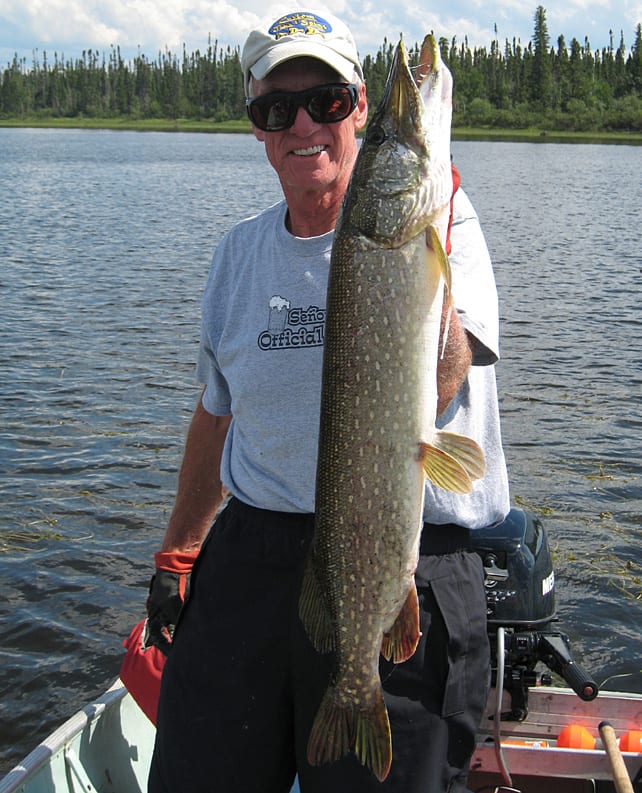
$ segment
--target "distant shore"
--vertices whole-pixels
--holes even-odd
[[[251,128],[249,122],[242,120],[215,122],[209,120],[175,119],[83,118],[36,117],[32,118],[0,118],[0,127],[21,128],[84,129],[121,131],[160,132],[239,133],[251,133]],[[464,127],[452,129],[452,139],[456,141],[489,141],[555,143],[580,143],[642,145],[642,133],[607,132],[601,131],[568,132],[533,128],[521,129],[504,129],[477,127]]]

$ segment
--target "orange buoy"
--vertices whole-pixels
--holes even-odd
[[[557,747],[591,750],[596,748],[596,741],[587,728],[578,724],[570,724],[563,728],[558,737],[557,742]]]
[[[642,753],[642,730],[630,730],[621,736],[619,744],[620,751],[627,752]]]

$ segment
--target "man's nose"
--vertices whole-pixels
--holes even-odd
[[[291,128],[296,134],[303,135],[308,135],[317,128],[318,128],[319,124],[313,120],[305,108],[302,106],[297,109],[294,123]]]

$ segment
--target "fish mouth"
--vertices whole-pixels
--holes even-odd
[[[319,145],[310,146],[302,148],[292,150],[292,154],[296,156],[300,156],[305,157],[313,156],[319,154],[327,149],[327,145],[317,144]]]
[[[409,66],[406,50],[401,40],[396,48],[381,104],[387,111],[400,137],[421,136],[422,122],[423,102],[416,83]]]

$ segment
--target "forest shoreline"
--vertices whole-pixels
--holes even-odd
[[[251,133],[250,122],[235,120],[217,122],[210,120],[178,119],[133,119],[125,117],[95,118],[97,117],[74,118],[48,117],[26,117],[0,118],[0,128],[37,128],[156,132],[236,133],[243,134]],[[518,129],[506,129],[481,127],[455,127],[452,131],[452,139],[456,141],[501,141],[510,142],[599,144],[642,145],[642,133],[634,132],[588,131],[572,131],[534,128]]]

